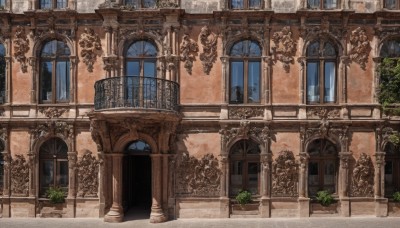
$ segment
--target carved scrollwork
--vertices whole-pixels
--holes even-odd
[[[213,156],[215,155],[209,154],[205,155],[203,158],[199,159],[189,155],[188,153],[183,153],[178,163],[178,166],[176,170],[177,183],[176,186],[176,193],[180,195],[195,196],[218,196],[220,193],[220,183],[221,171],[218,165],[218,159]]]
[[[175,1],[177,0],[157,0],[157,7],[160,8],[177,8],[179,6],[177,2]]]
[[[27,63],[28,63],[27,59],[25,55],[29,50],[29,41],[25,32],[24,28],[18,25],[15,34],[15,38],[13,42],[14,44],[14,56],[16,60],[20,63],[22,72],[26,73],[27,71]]]
[[[57,135],[61,136],[65,139],[70,139],[71,141],[74,137],[74,129],[73,125],[60,121],[56,121],[58,122],[51,122],[43,124],[38,125],[36,128],[30,130],[30,133],[32,138],[32,142],[37,140],[40,138],[50,135],[56,136]]]
[[[101,51],[101,44],[99,36],[95,33],[93,29],[89,28],[85,28],[84,33],[82,33],[79,42],[80,48],[81,46],[81,51],[80,53],[84,63],[87,65],[87,68],[89,72],[93,72],[93,65],[96,60],[98,51]]]
[[[320,119],[326,118],[327,119],[333,119],[340,118],[340,109],[338,108],[332,108],[316,107],[312,107],[314,108],[309,108],[307,111],[307,118],[314,118],[318,117]]]
[[[276,159],[272,164],[272,196],[297,196],[298,194],[297,185],[298,187],[298,169],[293,152],[285,150],[281,151]]]
[[[229,128],[231,129],[225,128],[220,130],[219,132],[221,135],[222,139],[222,143],[228,144],[232,139],[239,137],[242,138],[247,138],[252,137],[257,139],[261,142],[266,142],[271,139],[272,135],[271,133],[271,129],[267,125],[262,128],[260,127],[251,127],[250,125],[250,121],[246,121],[242,120],[239,127],[235,128]]]
[[[210,72],[214,62],[216,61],[217,57],[217,36],[207,27],[209,26],[204,26],[201,30],[199,37],[201,43],[203,48],[203,52],[200,55],[200,60],[202,61],[203,67],[204,72],[208,75]]]
[[[97,197],[98,191],[99,182],[98,178],[99,168],[99,163],[90,151],[86,151],[82,157],[78,161],[76,165],[77,169],[78,185],[78,190],[77,197]]]
[[[350,55],[349,55],[351,60],[354,61],[360,65],[362,69],[365,69],[369,54],[371,50],[370,42],[369,41],[365,30],[359,27],[352,31],[352,32],[350,36],[350,42],[351,46]]]
[[[263,117],[264,113],[264,109],[263,108],[255,107],[231,107],[233,108],[229,108],[228,112],[229,116],[229,118],[234,119],[246,119],[256,117]]]
[[[26,196],[28,195],[29,187],[29,165],[24,156],[19,154],[20,155],[15,155],[15,157],[11,162],[11,191],[13,196]]]
[[[102,139],[100,133],[100,129],[99,125],[97,121],[91,121],[90,126],[90,128],[91,136],[94,142],[96,143],[98,152],[104,151],[103,150]]]
[[[64,113],[68,111],[69,110],[65,108],[47,107],[43,107],[38,110],[46,116],[46,117],[51,119],[54,118],[58,118],[64,114]]]
[[[282,62],[283,64],[284,69],[288,72],[290,69],[290,64],[294,62],[294,60],[293,56],[295,55],[296,49],[296,43],[292,38],[292,33],[289,26],[284,26],[281,31],[275,32],[272,37],[272,39],[274,43],[274,47],[272,47],[276,59]]]
[[[362,153],[360,157],[356,163],[352,174],[352,196],[358,196],[362,197],[373,196],[374,192],[374,188],[373,190],[374,184],[374,170],[372,162],[370,156],[364,153]]]
[[[185,62],[184,66],[188,73],[191,74],[192,74],[193,61],[195,61],[195,56],[196,56],[199,49],[198,48],[198,44],[194,40],[190,39],[189,35],[185,34],[182,38],[182,41],[180,45],[181,57],[181,61],[183,61]]]
[[[117,69],[119,64],[119,61],[117,56],[106,56],[108,57],[103,57],[103,69],[106,71],[112,71]]]

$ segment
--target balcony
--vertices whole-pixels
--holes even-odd
[[[167,111],[178,112],[179,93],[179,84],[175,82],[158,78],[137,76],[122,76],[120,77],[114,77],[100,80],[95,83],[95,98],[94,103],[96,111],[134,110],[139,111]]]

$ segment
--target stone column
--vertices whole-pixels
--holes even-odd
[[[104,218],[105,223],[106,222],[122,222],[124,217],[122,205],[122,160],[123,154],[121,153],[113,153],[112,156],[113,165],[112,169],[113,177],[113,189],[112,187],[113,195],[113,202],[109,212],[107,214]]]
[[[34,198],[36,194],[35,187],[36,186],[35,181],[35,161],[35,155],[34,155],[31,150],[28,154],[28,158],[29,172],[29,197],[30,197]]]
[[[162,204],[162,178],[161,173],[162,169],[161,158],[162,154],[153,154],[151,155],[152,163],[152,203],[150,217],[150,223],[159,223],[167,221],[167,217],[165,215],[163,211]]]
[[[309,156],[307,152],[300,152],[299,157],[300,157],[299,166],[299,200],[298,198],[299,206],[299,213],[300,217],[309,217],[310,213],[309,214],[310,208],[310,204],[307,192],[307,170],[308,160]]]
[[[341,214],[341,216],[348,217],[350,216],[350,203],[348,194],[349,184],[348,178],[349,174],[348,166],[350,157],[351,156],[351,152],[339,152],[340,165],[339,170],[339,179],[338,184],[340,204],[341,210],[340,208]]]
[[[223,218],[229,218],[229,212],[230,214],[229,205],[228,191],[229,192],[228,186],[228,182],[229,178],[227,177],[228,173],[228,169],[229,167],[228,162],[229,162],[227,154],[223,154],[219,156],[221,157],[220,161],[221,172],[220,187],[220,217]]]
[[[3,207],[2,215],[4,218],[11,217],[10,208],[10,171],[11,165],[10,167],[11,161],[11,155],[7,152],[9,151],[5,151],[3,152],[2,152],[4,160],[4,168],[3,191],[3,195],[2,199]]]
[[[99,166],[99,194],[98,192],[99,200],[99,217],[104,217],[105,213],[105,197],[106,199],[105,192],[107,188],[106,189],[105,164],[105,154],[101,151],[98,152]]]
[[[261,195],[260,210],[260,214],[262,218],[266,218],[270,217],[270,193],[271,173],[271,154],[261,154]]]
[[[387,216],[388,212],[388,199],[384,198],[384,172],[385,156],[385,152],[376,152],[375,155],[375,169],[374,184],[375,206],[375,213],[377,217],[383,217]]]
[[[68,152],[68,157],[69,175],[69,181],[68,198],[70,199],[75,198],[76,194],[76,160],[77,162],[76,152]]]

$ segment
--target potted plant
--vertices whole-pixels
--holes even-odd
[[[235,198],[237,202],[237,204],[238,202],[243,209],[244,207],[244,205],[251,203],[251,193],[245,190],[243,190],[239,191],[239,192]]]
[[[334,199],[332,195],[328,191],[324,190],[322,191],[318,191],[317,194],[316,198],[317,200],[321,205],[326,207],[332,204],[333,202],[334,204]]]
[[[50,202],[54,204],[56,204],[63,203],[65,199],[65,194],[63,190],[59,187],[51,187],[46,191],[46,195]]]
[[[337,213],[337,204],[335,204],[335,201],[332,195],[332,194],[325,190],[321,190],[323,191],[318,191],[315,199],[317,203],[312,203],[312,213],[315,214],[333,214]]]
[[[400,203],[400,191],[398,191],[394,193],[393,196],[393,201],[397,203]]]

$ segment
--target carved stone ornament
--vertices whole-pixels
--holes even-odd
[[[322,118],[331,119],[335,119],[340,118],[340,109],[338,108],[332,108],[316,107],[312,107],[314,108],[309,108],[307,111],[307,118],[315,118],[324,119]]]
[[[97,197],[99,184],[98,176],[99,172],[99,161],[92,155],[90,151],[86,151],[82,157],[78,161],[76,165],[77,169],[78,185],[78,190],[77,197]]]
[[[294,61],[293,55],[294,57],[296,50],[296,43],[292,38],[292,33],[289,26],[285,26],[282,30],[274,33],[272,37],[273,43],[274,41],[274,45],[272,48],[274,54],[276,59],[282,62],[283,64],[284,69],[288,72],[290,70],[290,66]]]
[[[298,169],[293,153],[285,150],[286,151],[281,151],[276,159],[272,164],[272,196],[288,196],[293,197],[298,195],[298,189],[297,191],[298,181]]]
[[[107,71],[112,71],[117,69],[118,67],[119,62],[118,57],[114,55],[115,56],[111,56],[103,57],[103,69]]]
[[[99,36],[95,33],[93,29],[89,28],[85,28],[84,33],[82,33],[79,42],[80,48],[81,46],[81,51],[80,53],[84,63],[87,65],[87,68],[89,72],[93,72],[93,65],[96,60],[99,51],[101,51],[101,44]]]
[[[176,170],[177,183],[176,184],[176,193],[180,195],[195,196],[218,196],[220,193],[220,183],[221,171],[218,165],[218,159],[213,156],[215,155],[209,154],[205,155],[203,158],[199,159],[189,155],[188,153],[183,153],[181,157],[178,162],[178,166]]]
[[[229,129],[225,128],[220,130],[219,132],[221,135],[222,139],[222,143],[228,144],[232,139],[239,137],[242,138],[246,138],[253,137],[257,139],[261,142],[266,142],[271,139],[271,129],[267,126],[262,127],[264,128],[256,127],[250,127],[250,121],[246,121],[242,120],[239,127],[237,128],[231,128]]]
[[[179,6],[176,0],[157,0],[157,4],[158,8],[177,8]]]
[[[356,163],[352,174],[352,196],[361,197],[373,196],[374,192],[374,170],[373,165],[371,159],[367,154],[363,153],[362,153],[360,157]]]
[[[0,139],[2,139],[5,145],[6,143],[7,145],[8,137],[8,132],[7,128],[3,127],[1,128],[0,129]],[[4,149],[0,151],[4,151],[5,148],[1,148]],[[3,146],[5,146],[4,144]]]
[[[29,50],[29,41],[25,32],[24,28],[20,26],[17,26],[15,34],[15,38],[13,42],[14,44],[14,56],[16,60],[20,63],[22,72],[26,73],[27,71],[27,59],[25,55]]]
[[[48,118],[52,119],[53,118],[58,118],[64,114],[64,113],[68,111],[69,110],[65,108],[47,107],[43,107],[38,110]]]
[[[210,72],[214,62],[216,61],[217,57],[217,36],[213,33],[211,31],[208,27],[209,26],[204,26],[201,30],[199,37],[202,45],[203,47],[203,51],[200,55],[200,60],[202,61],[204,73],[205,72],[208,76]]]
[[[357,28],[351,32],[350,39],[351,48],[350,51],[350,59],[360,65],[362,69],[365,69],[369,54],[371,50],[370,42],[369,41],[365,30],[359,27]]]
[[[228,109],[229,118],[234,119],[246,119],[256,117],[260,117],[262,118],[264,114],[264,109],[260,107],[233,107]]]
[[[51,122],[43,124],[38,125],[38,126],[30,131],[32,139],[34,140],[38,140],[39,138],[44,137],[48,135],[50,135],[57,136],[55,135],[61,136],[65,139],[73,139],[74,135],[74,129],[73,125],[60,121],[56,121],[58,122]]]
[[[16,155],[14,159],[12,159],[11,164],[11,191],[13,196],[26,196],[28,195],[29,187],[29,167],[28,163],[24,157],[25,156],[18,154],[20,155]]]
[[[199,49],[198,48],[198,44],[194,40],[190,39],[189,35],[185,34],[182,39],[182,41],[180,45],[181,57],[181,61],[183,61],[185,62],[184,66],[188,73],[191,74],[192,74],[193,61],[195,61],[195,57],[197,54]]]
[[[92,120],[90,124],[90,128],[91,136],[94,142],[96,143],[98,152],[104,151],[103,150],[102,139],[100,133],[100,128],[98,122]]]

